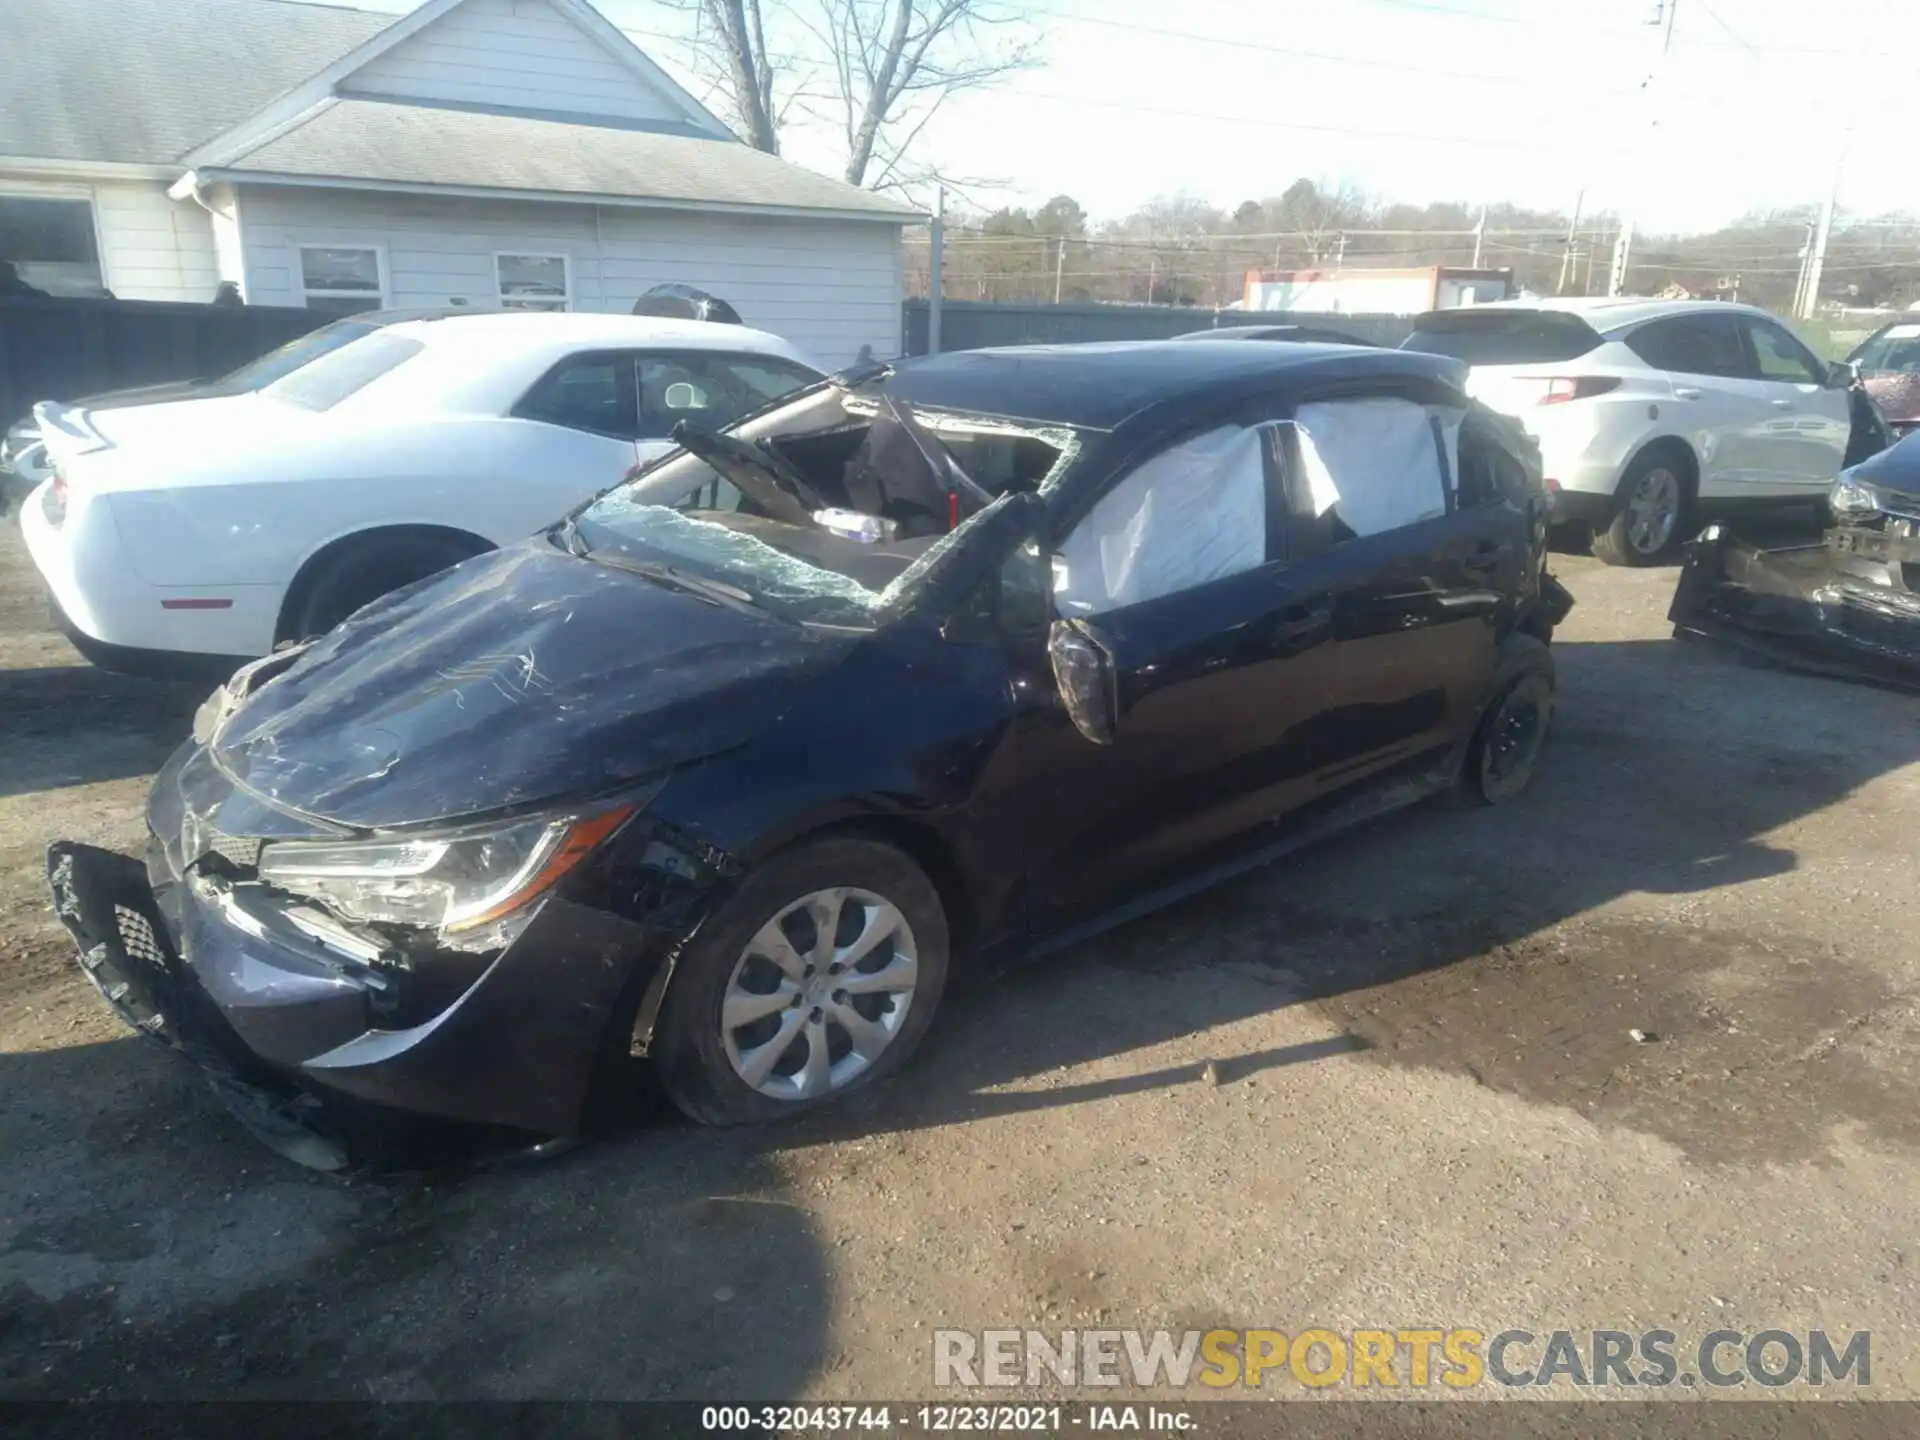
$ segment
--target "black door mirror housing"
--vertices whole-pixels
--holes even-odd
[[[1112,658],[1089,629],[1076,620],[1058,620],[1051,627],[1048,648],[1052,670],[1064,706],[1075,727],[1090,741],[1105,746],[1114,742],[1117,711],[1117,690]]]

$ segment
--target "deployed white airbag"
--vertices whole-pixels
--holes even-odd
[[[1056,604],[1063,615],[1097,614],[1166,596],[1263,565],[1267,546],[1262,431],[1234,427],[1213,431],[1176,446],[1148,460],[1105,496],[1063,542],[1055,559]]]
[[[1300,455],[1315,516],[1332,512],[1361,539],[1446,514],[1446,500],[1439,456],[1426,407],[1406,399],[1376,398],[1304,404],[1296,412]],[[1457,428],[1448,445],[1457,447]]]

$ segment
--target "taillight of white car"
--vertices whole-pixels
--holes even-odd
[[[67,481],[57,470],[47,486],[41,503],[44,516],[51,526],[60,527],[66,518],[68,499]]]
[[[1535,406],[1553,405],[1597,396],[1615,390],[1622,383],[1617,377],[1512,377],[1508,383],[1513,396]]]

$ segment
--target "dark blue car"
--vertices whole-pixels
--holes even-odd
[[[831,1100],[896,1070],[927,1031],[954,971],[1034,954],[1128,919],[1349,823],[1439,791],[1500,803],[1527,784],[1554,704],[1550,635],[1571,601],[1545,571],[1545,499],[1533,454],[1508,422],[1465,399],[1455,361],[1383,348],[1166,342],[968,352],[853,373],[794,395],[723,433],[682,426],[682,449],[541,535],[379,600],[315,643],[250,665],[213,697],[153,787],[144,862],[62,841],[50,853],[51,888],[89,974],[126,1019],[212,1068],[240,1113],[303,1158],[333,1165],[347,1158],[327,1117],[351,1102],[559,1137],[574,1133],[610,1057],[642,1056],[681,1110],[708,1123],[762,1121]]]

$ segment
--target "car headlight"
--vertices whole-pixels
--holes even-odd
[[[1880,492],[1874,487],[1853,477],[1851,473],[1843,470],[1835,480],[1829,492],[1829,507],[1837,517],[1852,520],[1868,519],[1882,513],[1884,507]]]
[[[433,929],[451,937],[480,929],[522,910],[545,893],[640,807],[634,802],[572,816],[548,817],[405,839],[365,841],[275,841],[262,848],[257,871],[266,883],[317,900],[353,921]]]

